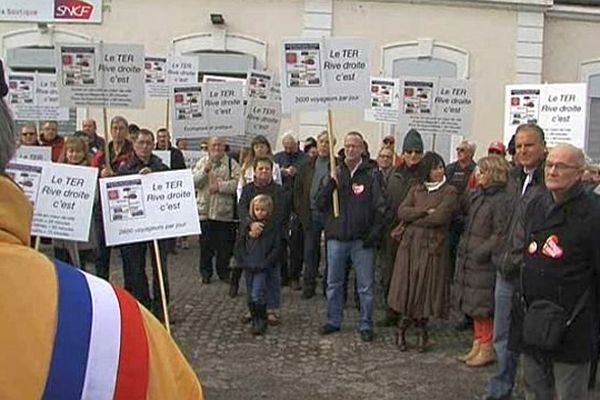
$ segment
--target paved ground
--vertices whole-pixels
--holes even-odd
[[[471,369],[456,361],[455,357],[469,348],[469,334],[455,332],[448,322],[435,322],[432,327],[433,350],[425,354],[399,352],[393,343],[393,328],[381,328],[376,331],[375,342],[363,344],[355,330],[358,314],[351,303],[346,307],[343,331],[325,338],[316,333],[324,318],[325,301],[320,295],[308,301],[300,299],[300,293],[283,288],[282,325],[271,327],[265,337],[253,337],[239,320],[245,311],[244,287],[236,300],[227,297],[227,284],[217,281],[205,286],[200,281],[197,271],[198,248],[186,249],[169,258],[172,296],[171,315],[174,320],[173,335],[199,376],[208,400],[299,399],[329,400],[388,399],[448,399],[461,400],[481,398],[486,380],[495,368]],[[114,257],[112,279],[121,283],[120,259]],[[413,344],[416,338],[411,335],[410,339]]]

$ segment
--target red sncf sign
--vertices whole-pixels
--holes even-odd
[[[92,4],[79,0],[55,0],[54,17],[57,19],[77,19],[86,20],[90,19],[94,8]]]

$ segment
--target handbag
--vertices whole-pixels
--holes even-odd
[[[570,316],[564,308],[557,304],[551,301],[542,299],[534,301],[526,308],[523,323],[523,342],[528,345],[538,348],[545,351],[552,351],[557,349],[561,343],[566,330],[573,322],[585,305],[590,289],[588,288],[579,298],[577,303]],[[522,301],[526,304],[524,296],[522,294]]]

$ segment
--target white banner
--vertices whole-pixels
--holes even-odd
[[[101,197],[105,232],[107,245],[114,245],[198,234],[200,233],[200,227],[193,181],[191,170],[182,170],[152,173],[145,175],[131,175],[100,179],[100,193]]]
[[[164,57],[145,57],[145,63],[144,61],[146,92],[149,97],[168,98],[172,86],[198,83],[198,58],[191,56],[172,56],[168,58]]]
[[[282,41],[281,86],[283,112],[302,111],[320,111],[324,109],[343,108],[366,108],[370,102],[369,87],[370,78],[369,45],[365,39],[336,38],[295,38]]]
[[[16,151],[15,155],[15,159],[22,160],[38,161],[47,162],[51,162],[51,158],[52,148],[49,146],[19,146]]]
[[[171,152],[168,150],[153,150],[153,154],[160,158],[163,164],[170,168],[171,166]]]
[[[552,147],[559,143],[569,143],[581,149],[585,148],[587,112],[587,83],[582,83],[568,84],[510,85],[506,86],[504,143],[508,143],[518,126],[524,123],[536,123],[544,129],[547,146]]]
[[[34,206],[31,234],[35,236],[78,241],[89,241],[90,225],[97,181],[98,169],[89,167],[74,166],[66,164],[48,163],[31,163],[19,161],[8,165],[7,171],[23,189]]]
[[[182,153],[184,157],[186,166],[188,168],[193,168],[200,159],[208,153],[204,151],[188,150],[182,150]]]
[[[416,77],[401,79],[401,87],[400,118],[397,126],[400,132],[406,132],[413,127],[422,134],[438,134],[470,136],[472,126],[473,104],[473,89],[470,81],[446,78],[433,78]]]
[[[60,107],[58,94],[56,74],[17,74],[9,73],[8,78],[9,93],[8,96],[8,103],[13,111],[16,119],[28,121],[51,120],[65,121],[69,119],[69,109],[65,107]]]
[[[206,82],[208,83],[173,87],[172,92],[171,104],[172,128],[175,138],[189,138],[219,136],[227,136],[244,135],[245,118],[244,114],[243,87],[241,82]]]
[[[66,22],[77,23],[98,23],[102,22],[102,0],[0,0],[0,21],[35,22],[41,22],[62,23]]]
[[[143,108],[145,103],[145,94],[144,47],[140,45],[128,44],[114,44],[97,43],[93,44],[60,44],[56,46],[56,56],[58,84],[60,105],[70,107],[85,107],[89,106],[104,107],[135,108]]]
[[[370,107],[366,109],[364,117],[366,121],[379,122],[391,124],[397,124],[400,116],[400,79],[392,79],[372,77],[370,83],[371,102]]]

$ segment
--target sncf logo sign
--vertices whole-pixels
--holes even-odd
[[[55,0],[54,18],[59,19],[72,19],[89,20],[91,17],[94,8],[93,5],[81,0]]]

